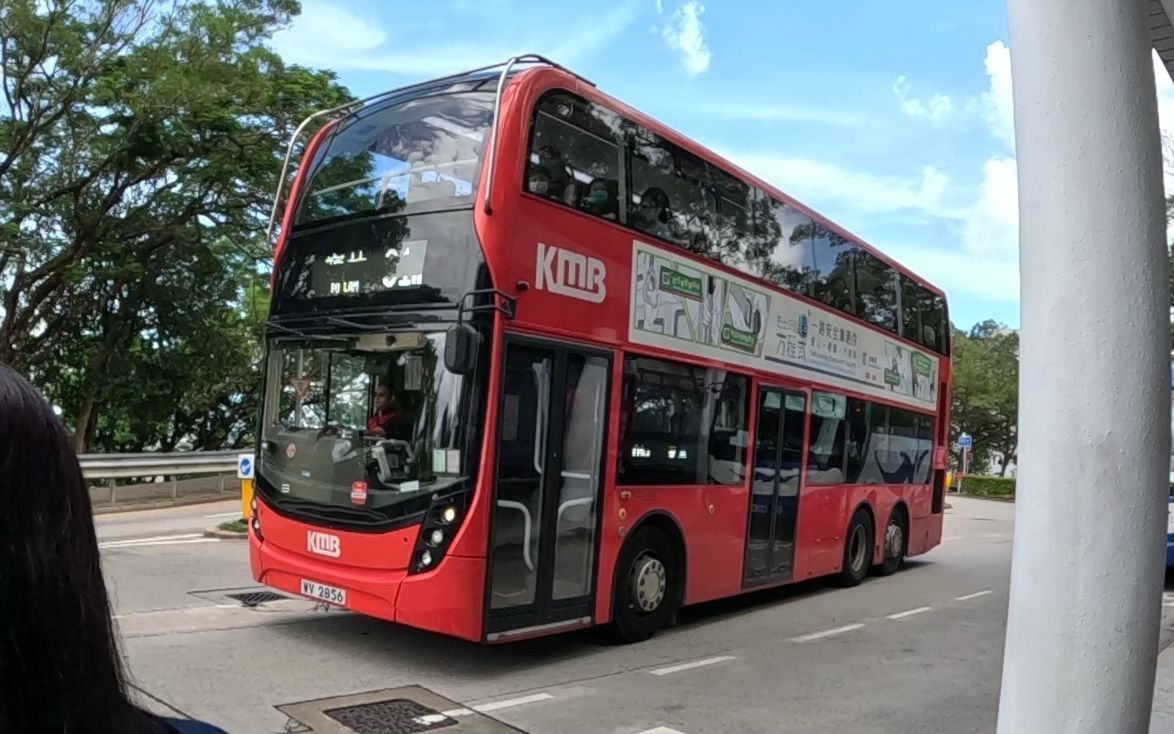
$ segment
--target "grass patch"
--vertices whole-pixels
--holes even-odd
[[[220,523],[217,528],[222,531],[243,533],[247,531],[247,522],[243,519],[238,519]]]

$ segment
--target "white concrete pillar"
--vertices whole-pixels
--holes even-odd
[[[1169,442],[1167,292],[1162,164],[1150,47],[1143,0],[1008,0],[1020,206],[1021,342],[1019,475],[1010,596],[998,725],[999,734],[1135,734],[1149,731],[1162,587]]]

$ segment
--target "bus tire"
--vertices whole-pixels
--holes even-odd
[[[872,521],[868,512],[862,508],[857,508],[848,525],[844,543],[842,570],[833,579],[834,585],[841,587],[852,587],[858,585],[868,574],[872,566],[873,532]]]
[[[668,537],[657,527],[646,525],[629,537],[622,550],[616,568],[616,580],[613,596],[611,634],[622,643],[633,643],[649,639],[673,617],[679,596],[679,562]]]
[[[908,520],[902,505],[898,505],[893,509],[886,526],[885,535],[882,541],[882,562],[875,567],[876,573],[881,576],[888,576],[897,572],[902,566],[905,558],[908,539]]]

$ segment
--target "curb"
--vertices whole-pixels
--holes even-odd
[[[979,495],[964,493],[960,495],[956,494],[955,496],[967,497],[968,498],[995,502],[1010,503],[1014,504],[1015,500],[1014,497],[1003,497],[984,495]]]
[[[198,495],[185,498],[145,500],[121,502],[114,504],[106,502],[99,503],[91,500],[93,514],[97,515],[170,508],[213,503],[234,500],[239,501],[239,491],[235,496],[230,493],[211,495]]]
[[[223,539],[247,539],[248,535],[247,531],[245,532],[234,532],[222,530],[214,526],[204,529],[204,537]]]

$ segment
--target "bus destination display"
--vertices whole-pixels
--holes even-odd
[[[323,254],[308,255],[306,265],[309,271],[312,297],[354,296],[422,286],[427,244],[425,240],[404,241],[399,247],[333,249]]]

